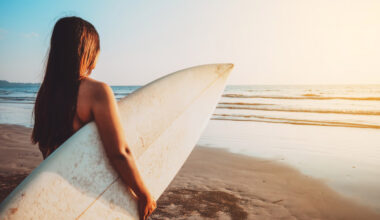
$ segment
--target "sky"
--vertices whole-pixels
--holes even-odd
[[[228,80],[227,84],[380,84],[380,1],[374,0],[207,0],[113,1],[91,1],[79,0],[57,1],[28,0],[22,1],[0,0],[0,79],[16,82],[40,82],[43,76],[45,62],[52,30],[55,23],[59,18],[66,16],[78,16],[92,23],[100,34],[101,51],[97,66],[90,77],[114,85],[143,85],[157,78],[178,70],[193,66],[210,63],[234,63],[235,67]]]

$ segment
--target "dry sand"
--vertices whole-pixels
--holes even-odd
[[[176,177],[158,201],[158,209],[152,214],[152,219],[295,219],[380,219],[380,217],[368,209],[352,202],[342,197],[333,191],[322,182],[303,175],[294,169],[275,162],[230,153],[220,150],[197,146]],[[0,125],[0,202],[4,199],[16,185],[41,162],[42,158],[37,146],[30,144],[30,135],[31,129],[20,126],[10,125]]]

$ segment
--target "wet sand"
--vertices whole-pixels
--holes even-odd
[[[222,150],[197,146],[176,177],[158,201],[158,208],[153,214],[151,219],[294,219],[380,219],[380,217],[369,209],[346,199],[339,195],[328,187],[324,183],[301,174],[295,169],[272,161],[234,154]],[[0,125],[0,202],[4,199],[17,184],[41,162],[42,158],[37,146],[30,144],[30,135],[31,129],[14,125]]]

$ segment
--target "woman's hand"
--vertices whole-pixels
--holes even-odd
[[[156,202],[153,197],[149,194],[146,194],[139,197],[138,198],[138,208],[140,220],[144,220],[148,219],[148,218],[156,208],[157,207]]]

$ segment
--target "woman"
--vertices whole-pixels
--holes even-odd
[[[90,73],[95,67],[100,49],[99,36],[93,25],[79,17],[65,17],[58,20],[54,27],[51,38],[50,47],[44,79],[38,92],[34,109],[34,116],[35,122],[32,134],[32,142],[38,144],[44,158],[48,157],[51,153],[74,133],[87,123],[94,120],[106,153],[115,169],[126,184],[138,198],[138,202],[140,219],[146,219],[156,207],[156,203],[141,179],[130,150],[123,136],[124,132],[121,124],[115,98],[111,89],[107,84],[89,78]]]

